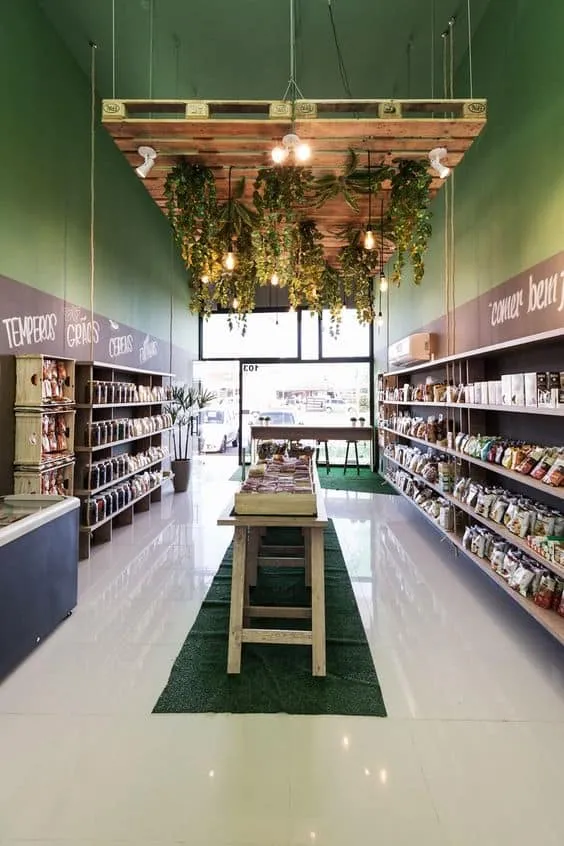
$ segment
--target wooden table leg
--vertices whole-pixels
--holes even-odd
[[[248,584],[253,587],[257,585],[258,565],[258,556],[261,538],[260,532],[260,528],[256,528],[250,527],[249,530],[247,551],[246,552],[247,569],[248,577]]]
[[[311,586],[311,528],[304,527],[302,531],[304,543],[304,562],[305,582],[306,588]]]
[[[317,676],[326,676],[326,647],[325,624],[325,592],[324,569],[324,542],[322,529],[311,528],[310,533],[311,561],[312,605],[312,675]]]
[[[247,529],[243,527],[236,527],[234,533],[233,556],[230,613],[227,672],[231,674],[240,673],[241,667],[242,633],[245,584],[245,569],[246,559]]]

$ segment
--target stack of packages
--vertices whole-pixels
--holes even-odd
[[[298,457],[288,457],[281,454],[275,454],[272,458],[252,466],[249,469],[247,478],[241,486],[241,491],[245,493],[313,493],[313,482],[310,456],[306,455]]]

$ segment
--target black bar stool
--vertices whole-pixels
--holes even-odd
[[[329,459],[328,444],[328,440],[317,440],[316,455],[316,463],[319,463],[319,457],[320,449],[322,445],[324,446],[325,456],[326,469],[326,473],[329,474],[331,468]]]
[[[358,477],[360,474],[360,468],[358,450],[358,443],[355,439],[355,441],[346,441],[346,450],[344,466],[344,471],[343,475],[345,475],[347,470],[349,454],[349,449],[352,444],[354,447],[357,475]]]

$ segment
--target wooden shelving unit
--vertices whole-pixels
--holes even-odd
[[[15,494],[73,495],[75,458],[74,449],[75,407],[75,360],[43,354],[16,356],[14,479],[14,490]]]
[[[129,368],[98,362],[76,362],[76,390],[78,402],[76,406],[77,456],[75,493],[82,501],[79,543],[80,559],[89,557],[92,543],[111,541],[114,529],[131,524],[135,514],[149,510],[151,503],[160,501],[163,481],[163,464],[168,458],[168,448],[162,439],[172,428],[163,407],[168,403],[167,389],[174,374]],[[132,398],[129,402],[98,402],[100,391],[99,384],[117,394],[117,385]],[[118,465],[123,468],[126,457],[140,454],[147,456],[138,468],[117,471]],[[137,492],[137,478],[147,472],[152,479],[151,487]],[[143,418],[152,418],[151,431],[133,431],[133,426],[139,427]],[[90,443],[97,428],[102,426],[106,434],[103,443]],[[93,475],[97,475],[102,464],[104,468],[104,481],[91,485]],[[112,438],[123,427],[133,432],[124,437]],[[93,519],[94,504],[103,500],[104,504]],[[125,495],[124,485],[131,492],[131,498],[119,505]],[[137,398],[144,390],[144,399]],[[158,450],[163,454],[150,455]]]
[[[483,482],[487,478],[517,493],[527,489],[532,497],[538,496],[553,508],[563,511],[564,487],[555,488],[531,477],[466,454],[462,451],[435,443],[398,430],[393,424],[393,418],[408,416],[428,416],[442,414],[453,437],[458,431],[470,434],[490,434],[549,446],[564,443],[563,430],[558,418],[564,417],[564,405],[547,406],[499,405],[481,403],[434,401],[430,399],[406,400],[388,396],[388,391],[394,391],[407,383],[414,385],[437,381],[452,385],[499,379],[505,373],[564,371],[564,329],[507,346],[492,347],[383,373],[378,376],[378,440],[381,470],[389,479],[388,469],[401,468],[402,472],[434,491],[455,509],[455,525],[459,531],[447,532],[391,479],[390,483],[443,535],[447,538],[551,634],[564,644],[564,619],[554,612],[541,609],[530,599],[522,596],[491,568],[490,563],[464,548],[459,530],[462,524],[469,521],[482,526],[523,552],[530,558],[564,580],[564,567],[546,559],[529,546],[526,539],[515,535],[504,526],[475,512],[474,508],[445,491],[440,484],[427,481],[423,476],[405,467],[401,461],[386,453],[386,447],[403,442],[419,446],[453,461],[456,478],[464,477]]]

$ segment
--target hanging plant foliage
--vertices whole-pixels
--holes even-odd
[[[298,225],[301,216],[300,209],[306,206],[312,183],[312,174],[307,168],[287,166],[261,169],[255,181],[253,199],[257,215],[252,234],[253,255],[257,283],[261,285],[270,284],[273,274],[277,275],[280,287],[289,285],[294,272],[299,244]]]
[[[172,169],[167,176],[164,189],[167,202],[167,214],[187,268],[191,270],[194,278],[199,280],[203,275],[213,282],[221,272],[220,251],[218,241],[218,212],[215,179],[210,168],[197,164],[191,164],[183,160]]]
[[[379,252],[375,250],[365,250],[362,244],[362,229],[348,226],[338,231],[340,236],[348,242],[339,252],[339,262],[345,295],[354,301],[359,323],[363,324],[371,322],[374,317],[374,277],[379,267]]]
[[[362,235],[368,221],[360,217],[359,197],[380,191],[385,180],[391,180],[391,200],[386,219],[386,233],[398,248],[392,279],[398,284],[407,261],[411,262],[415,283],[420,283],[424,272],[423,259],[431,233],[429,202],[430,179],[425,162],[401,160],[396,169],[386,165],[375,165],[371,169],[359,168],[358,154],[351,149],[340,172],[327,174],[315,179],[309,169],[297,166],[280,166],[260,169],[253,186],[253,209],[244,202],[245,179],[237,180],[228,202],[218,204],[214,175],[208,167],[182,161],[169,172],[165,185],[168,216],[187,268],[191,271],[191,310],[206,316],[218,307],[228,311],[231,325],[237,324],[245,331],[247,314],[256,307],[256,285],[270,285],[275,273],[279,287],[287,287],[289,304],[295,308],[303,306],[318,314],[325,310],[331,313],[331,332],[338,333],[344,300],[354,301],[359,323],[370,323],[374,318],[374,278],[379,268],[379,251],[364,249]],[[358,216],[358,222],[336,231],[343,244],[334,267],[328,264],[324,253],[323,236],[310,216],[325,203],[342,198]],[[227,273],[222,259],[231,243],[234,247],[237,265]]]
[[[390,234],[396,246],[397,254],[393,268],[392,281],[399,286],[402,272],[409,258],[412,266],[414,282],[419,285],[424,275],[424,257],[432,231],[431,222],[431,213],[429,209],[429,192],[431,178],[425,161],[401,160],[392,178],[391,200],[388,214]]]

